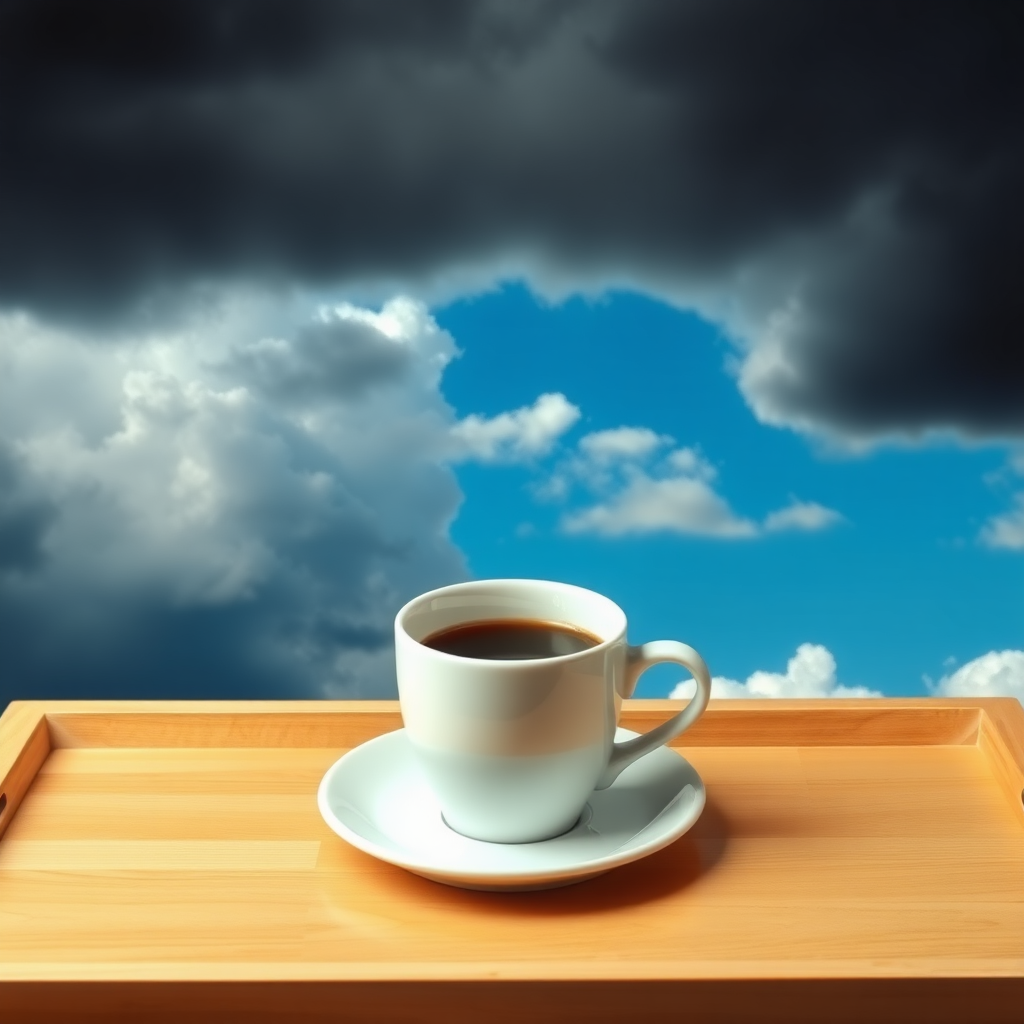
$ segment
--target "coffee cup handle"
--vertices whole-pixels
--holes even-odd
[[[599,790],[611,785],[624,768],[639,758],[667,742],[691,726],[704,711],[710,698],[711,680],[709,671],[702,657],[688,645],[675,641],[656,641],[629,647],[627,655],[627,693],[632,692],[640,675],[653,665],[665,663],[679,664],[691,672],[696,682],[696,693],[684,708],[672,718],[646,733],[635,738],[614,744],[609,763],[595,788]]]

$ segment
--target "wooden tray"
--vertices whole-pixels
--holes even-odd
[[[393,702],[210,703],[26,702],[11,704],[0,721],[0,1014],[3,1024],[33,1020],[367,1020],[602,1021],[673,1020],[1024,1020],[1024,710],[1016,700],[716,701],[680,745],[705,780],[709,803],[695,827],[672,847],[577,887],[537,893],[493,894],[453,890],[376,861],[328,831],[314,799],[322,774],[343,751],[402,723]],[[633,701],[627,704],[622,724],[640,731],[669,716],[669,701]]]

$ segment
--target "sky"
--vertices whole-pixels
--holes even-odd
[[[317,698],[395,697],[391,623],[399,606],[421,591],[467,578],[524,576],[565,580],[605,592],[627,611],[631,639],[682,638],[706,656],[717,696],[1024,695],[1024,203],[1024,5],[1003,3],[509,2],[66,2],[0,0],[0,707],[15,698]],[[638,696],[686,695],[677,671],[662,667],[644,675]]]

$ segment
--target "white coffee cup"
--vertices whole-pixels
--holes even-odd
[[[700,717],[710,698],[711,678],[702,657],[688,645],[674,641],[658,641],[631,647],[626,640],[626,616],[616,604],[600,594],[564,583],[519,579],[466,582],[428,592],[407,603],[396,616],[396,660],[401,711],[408,741],[450,828],[472,838],[501,844],[541,841],[569,831],[576,823],[592,791],[609,787],[627,765],[681,733]],[[601,642],[577,653],[521,660],[502,660],[458,656],[428,647],[421,642],[444,630],[473,622],[510,619],[562,623],[589,633]],[[644,735],[617,744],[614,739],[623,700],[631,695],[643,670],[666,661],[684,666],[698,683],[695,696],[677,715]]]

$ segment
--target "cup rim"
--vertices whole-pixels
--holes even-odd
[[[615,601],[598,592],[573,584],[550,580],[511,577],[469,580],[443,586],[423,593],[413,598],[400,608],[395,617],[395,630],[427,656],[462,663],[504,667],[508,668],[567,662],[591,657],[596,653],[603,653],[613,645],[626,639],[627,621],[625,613]],[[420,604],[431,599],[481,585],[538,586],[583,594],[612,606],[621,620],[621,627],[614,635],[603,639],[596,645],[574,653],[519,660],[478,658],[452,654],[428,647],[409,633],[405,625],[405,619]]]

